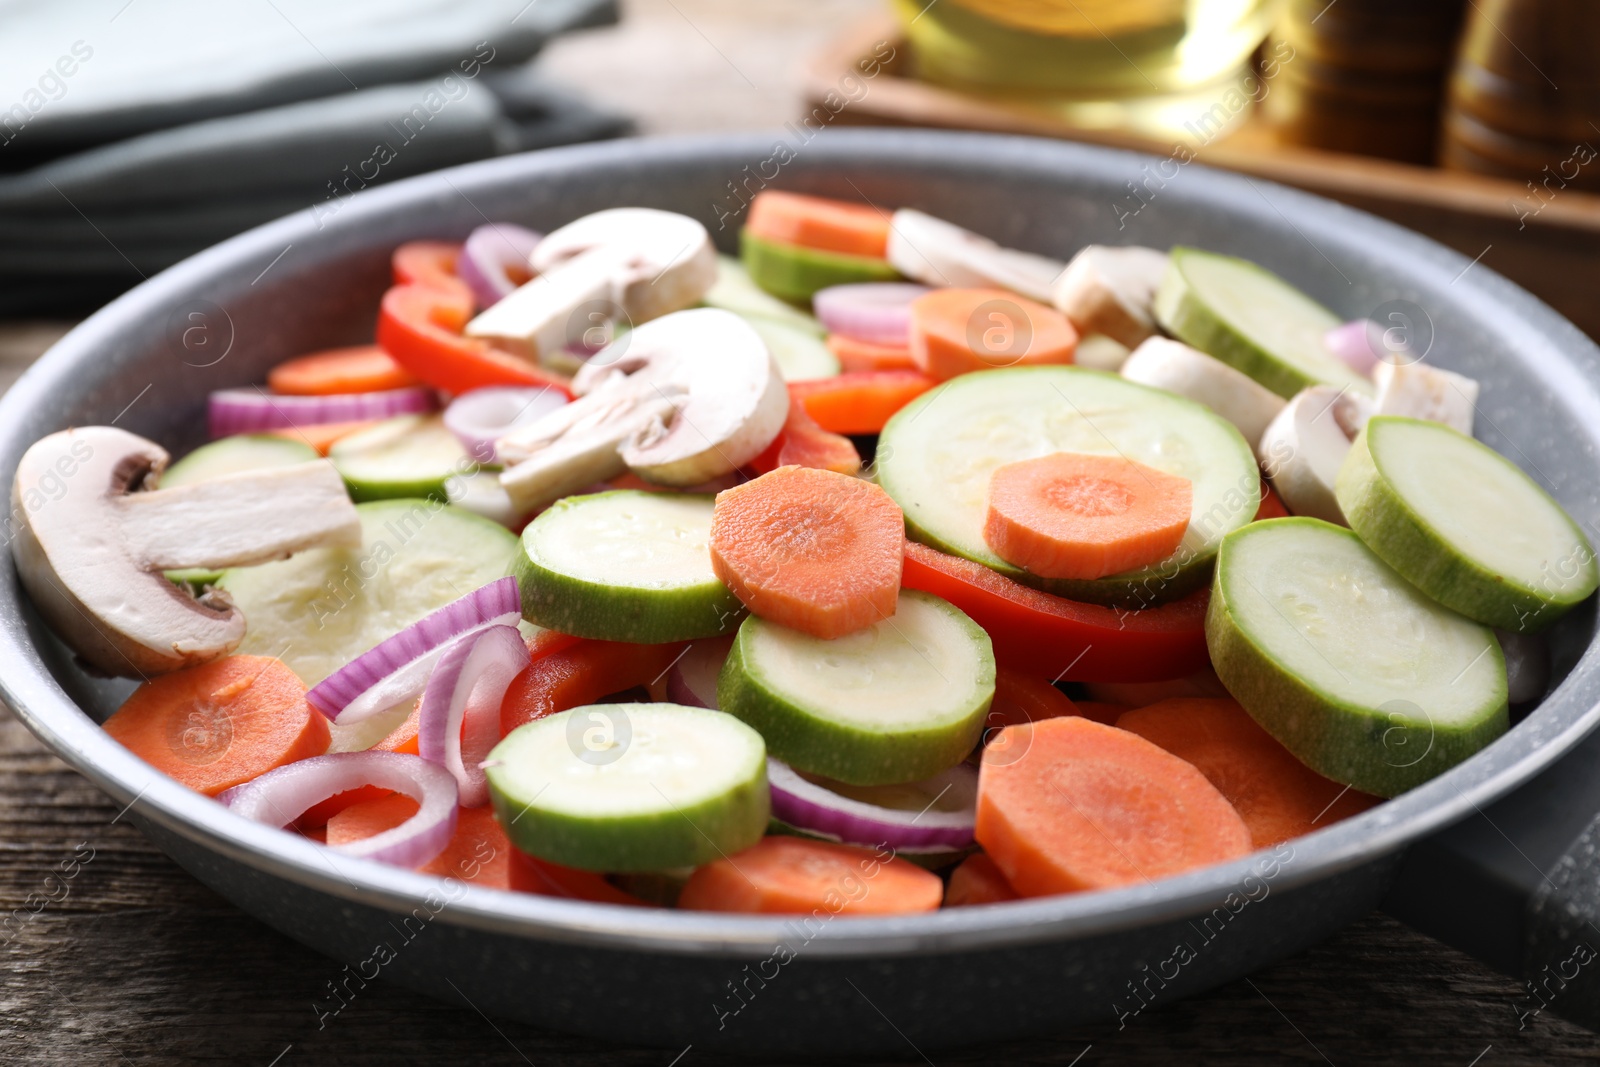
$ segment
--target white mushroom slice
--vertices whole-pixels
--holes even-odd
[[[585,216],[552,232],[536,246],[530,264],[536,276],[469,322],[464,332],[531,359],[560,349],[620,316],[635,324],[696,304],[718,279],[717,253],[703,224],[683,215],[649,208],[615,208]]]
[[[1470,437],[1473,431],[1475,405],[1479,394],[1479,383],[1473,379],[1419,362],[1397,363],[1381,361],[1374,367],[1373,375],[1378,391],[1372,414],[1405,416],[1443,423]]]
[[[592,485],[622,475],[628,468],[619,452],[625,443],[639,436],[655,436],[674,415],[686,392],[675,383],[657,383],[642,379],[634,383],[620,377],[609,384],[496,441],[496,453],[509,465],[498,477],[515,513],[522,516]]]
[[[1054,284],[1050,300],[1081,333],[1101,333],[1133,349],[1156,333],[1154,299],[1169,265],[1167,253],[1139,246],[1117,247],[1091,245],[1082,249],[1068,264]]]
[[[996,242],[954,224],[913,209],[899,209],[893,214],[886,258],[900,273],[931,286],[968,288],[999,287],[1043,303],[1049,303],[1052,284],[1065,266],[1055,259],[1000,246]]]
[[[719,309],[705,308],[678,312],[638,327],[620,345],[624,350],[618,359],[608,360],[603,350],[573,380],[573,389],[583,394],[623,374],[630,383],[642,380],[659,387],[678,386],[687,394],[670,425],[658,433],[640,434],[623,446],[620,454],[630,469],[644,479],[664,485],[692,487],[729,473],[752,460],[777,436],[789,414],[789,395],[779,367],[755,329],[739,315]]]
[[[596,354],[572,381],[578,400],[496,441],[496,452],[512,465],[501,474],[501,483],[522,513],[629,469],[652,483],[684,487],[696,486],[731,472],[755,458],[777,436],[788,416],[789,398],[781,373],[758,333],[742,317],[720,309],[703,308],[677,312],[645,324]]]
[[[1348,525],[1334,495],[1335,478],[1347,452],[1367,398],[1320,384],[1298,392],[1267,426],[1256,447],[1258,459],[1290,513],[1319,518],[1341,525]]]
[[[311,547],[361,545],[360,520],[337,471],[325,460],[261,471],[244,472],[172,489],[153,489],[170,456],[157,444],[113,427],[87,427],[55,433],[32,445],[20,460],[12,490],[15,533],[11,547],[22,583],[52,629],[90,666],[110,676],[145,677],[203,663],[229,653],[245,635],[245,619],[222,592],[196,597],[164,577],[164,570],[190,568],[216,569],[268,562]]]
[[[1152,336],[1143,342],[1123,364],[1120,373],[1126,379],[1171,392],[1203,404],[1236,426],[1254,450],[1267,426],[1285,406],[1285,401],[1247,376],[1214,358],[1179,342]]]
[[[1087,334],[1081,336],[1074,351],[1073,362],[1077,366],[1116,373],[1123,366],[1130,354],[1129,347],[1102,334]]]

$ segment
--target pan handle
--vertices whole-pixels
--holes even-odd
[[[1410,849],[1383,909],[1414,927],[1523,980],[1522,994],[1506,1008],[1522,1029],[1546,1011],[1600,1031],[1600,732],[1589,736],[1547,771],[1510,795]]]

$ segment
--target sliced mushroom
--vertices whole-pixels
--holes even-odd
[[[892,265],[906,276],[933,286],[969,288],[1000,287],[1045,304],[1050,300],[1051,286],[1064,267],[1060,261],[1031,253],[1005,248],[985,237],[954,224],[913,209],[899,209],[893,214],[886,256]]]
[[[361,545],[361,524],[340,477],[327,460],[239,474],[170,489],[153,489],[170,456],[155,443],[112,427],[85,427],[52,434],[31,446],[20,460],[13,486],[13,553],[22,583],[51,627],[88,665],[109,676],[144,677],[206,662],[229,653],[245,635],[245,618],[219,590],[197,598],[165,578],[163,571],[186,568],[216,569],[268,562],[311,547]]]
[[[536,276],[469,322],[465,332],[530,359],[555,351],[622,316],[635,324],[696,304],[718,279],[717,253],[703,225],[684,215],[647,208],[615,208],[585,216],[548,234],[535,248],[530,264]]]
[[[1081,333],[1101,333],[1133,349],[1156,332],[1154,300],[1168,266],[1168,254],[1140,246],[1116,247],[1092,245],[1084,247],[1068,264],[1054,284],[1050,299]]]
[[[1378,391],[1372,414],[1398,415],[1439,422],[1470,436],[1473,431],[1475,406],[1480,386],[1476,380],[1419,362],[1399,363],[1380,361],[1372,371]]]
[[[572,381],[578,400],[495,442],[497,453],[513,465],[501,473],[501,481],[517,508],[530,510],[627,469],[657,484],[685,487],[700,485],[750,462],[776,437],[788,415],[789,398],[781,373],[758,333],[740,316],[720,309],[703,308],[677,312],[642,325],[593,357]]]
[[[1122,366],[1120,373],[1126,379],[1168,391],[1203,404],[1236,426],[1254,450],[1272,419],[1285,407],[1285,401],[1250,378],[1219,360],[1179,342],[1151,336],[1135,350]]]
[[[1335,480],[1359,424],[1365,421],[1368,399],[1357,393],[1318,385],[1298,392],[1266,427],[1257,446],[1257,457],[1285,505],[1294,514],[1319,518],[1341,525],[1348,525],[1334,493]]]

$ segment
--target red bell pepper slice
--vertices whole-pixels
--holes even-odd
[[[684,649],[683,643],[650,645],[582,639],[564,649],[539,657],[510,684],[501,706],[502,737],[523,724],[569,709],[593,703],[605,696],[640,686],[648,686],[667,671]]]
[[[456,274],[456,265],[462,246],[457,243],[429,241],[415,241],[400,245],[391,255],[391,269],[395,285],[420,284],[462,296],[471,304],[472,298],[470,289]]]
[[[1253,521],[1284,517],[1292,515],[1285,504],[1268,482],[1264,478],[1261,483],[1260,505]]]
[[[1188,676],[1210,664],[1203,630],[1210,589],[1206,588],[1160,607],[1128,610],[1072,601],[1021,585],[978,563],[941,553],[920,543],[906,542],[901,584],[941,597],[961,609],[990,635],[998,662],[1046,679],[1097,682],[1152,681]]]
[[[415,377],[433,387],[456,394],[491,385],[549,386],[571,397],[566,381],[527,361],[494,348],[481,339],[465,337],[461,332],[472,315],[472,303],[463,286],[460,293],[428,284],[414,283],[394,286],[384,293],[376,333],[377,343]]]
[[[789,415],[783,428],[766,450],[748,464],[749,470],[757,474],[767,473],[780,466],[795,465],[822,469],[845,474],[856,474],[861,468],[861,458],[854,444],[847,437],[825,430],[812,419],[799,399],[791,396]]]

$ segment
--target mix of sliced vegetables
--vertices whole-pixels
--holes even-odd
[[[1478,384],[1433,366],[1376,359],[1366,334],[1258,265],[1196,249],[1084,247],[1069,263],[1015,250],[931,216],[767,190],[752,202],[739,260],[718,257],[704,227],[688,217],[640,207],[599,211],[542,236],[508,222],[483,226],[460,245],[422,241],[397,249],[373,344],[297,355],[272,368],[266,384],[210,396],[210,442],[170,465],[162,447],[110,426],[67,429],[33,445],[16,473],[18,574],[55,633],[94,671],[143,680],[104,728],[150,765],[240,813],[356,855],[503,889],[612,904],[765,913],[893,914],[1114,887],[1217,863],[1325,827],[1439,774],[1492,742],[1549,684],[1540,632],[1594,592],[1600,577],[1586,536],[1533,478],[1471,436]]]

